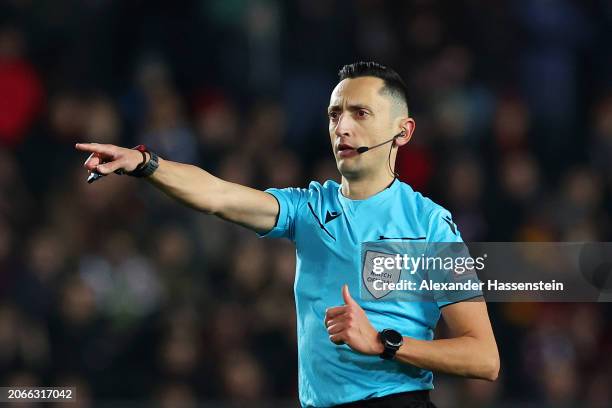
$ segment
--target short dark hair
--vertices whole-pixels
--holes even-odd
[[[370,76],[379,78],[385,82],[381,92],[394,98],[409,111],[408,105],[407,88],[403,80],[397,72],[379,63],[371,61],[366,62],[361,61],[343,66],[340,70],[338,74],[340,81],[350,78],[354,78]]]

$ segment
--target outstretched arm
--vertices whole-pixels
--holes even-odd
[[[272,195],[255,189],[222,180],[196,166],[160,159],[158,170],[146,179],[151,183],[171,197],[190,207],[203,212],[216,215],[224,219],[262,233],[266,232],[274,228],[279,210],[278,202]],[[77,150],[92,153],[83,165],[89,171],[96,171],[104,175],[110,174],[117,170],[132,172],[142,161],[142,154],[138,151],[108,144],[80,143],[75,146]]]

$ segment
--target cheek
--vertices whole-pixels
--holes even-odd
[[[328,126],[330,137],[334,137],[334,132],[335,134],[338,124],[338,122],[335,122],[330,120],[328,123]]]
[[[335,142],[335,140],[337,136],[335,134],[335,128],[331,126],[329,128],[329,138],[332,145],[332,147]]]
[[[394,136],[393,132],[389,127],[384,125],[380,125],[372,128],[370,132],[373,143],[374,142],[377,144],[388,140]]]
[[[382,137],[383,132],[384,134],[388,126],[385,122],[380,120],[375,120],[377,121],[371,120],[367,125],[370,130],[374,133],[376,133],[375,137]]]

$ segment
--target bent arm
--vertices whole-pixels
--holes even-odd
[[[494,381],[498,377],[500,363],[497,346],[488,315],[485,301],[467,301],[449,305],[442,308],[442,315],[450,331],[451,338],[427,341],[404,337],[404,343],[395,355],[397,360],[428,370],[443,372],[451,374]]]

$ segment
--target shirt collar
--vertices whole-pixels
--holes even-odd
[[[390,185],[381,191],[365,199],[357,200],[351,199],[344,196],[341,191],[342,185],[339,185],[338,190],[338,198],[343,205],[351,209],[351,210],[355,210],[359,207],[366,205],[366,206],[375,205],[380,203],[386,200],[393,195],[399,189],[401,182],[398,178],[394,178]]]

